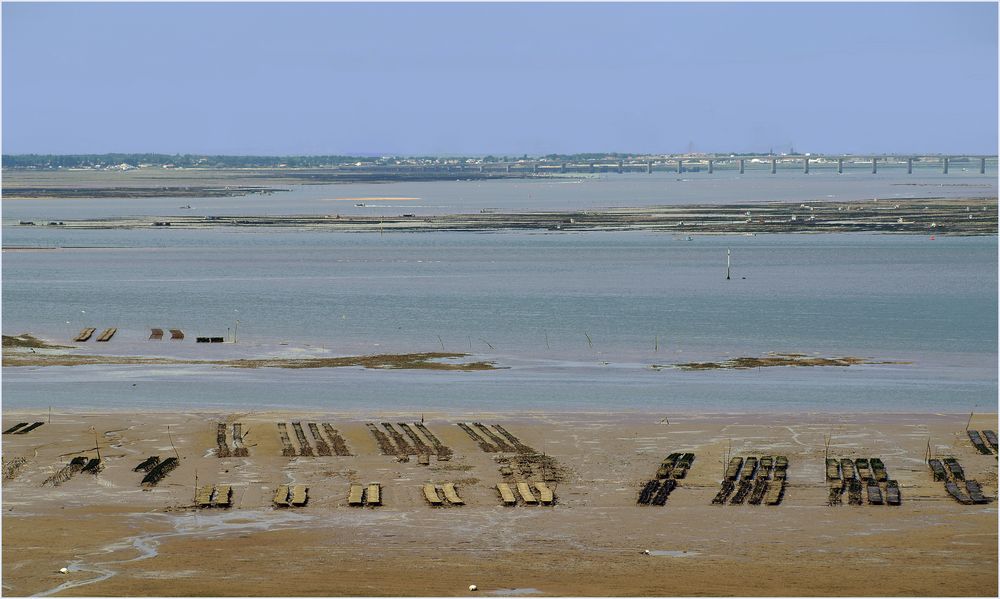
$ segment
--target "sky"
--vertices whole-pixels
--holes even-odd
[[[137,152],[234,154],[507,155],[588,152],[765,152],[769,150],[825,153],[996,153],[998,125],[998,8],[996,3],[557,4],[17,3],[2,3],[2,151],[7,154]]]

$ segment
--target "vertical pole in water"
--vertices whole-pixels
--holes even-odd
[[[980,174],[985,174],[986,166],[986,158],[984,157],[980,159]]]
[[[653,172],[653,161],[648,161],[647,166],[647,174],[652,174]]]
[[[740,158],[739,163],[739,172],[740,174],[744,174],[745,170],[745,160]]]
[[[48,411],[48,423],[51,424],[51,406],[49,406]]]
[[[913,170],[913,159],[914,158],[911,157],[907,158],[907,174],[912,174]]]
[[[776,159],[772,158],[771,163],[771,174],[776,174]]]
[[[804,160],[804,174],[809,174],[809,164],[810,160],[807,156]]]
[[[842,174],[843,172],[843,162],[844,162],[843,158],[839,158],[841,159],[838,159],[838,174]]]
[[[708,170],[709,174],[713,174],[714,170],[713,165],[713,160],[709,158],[708,163]]]
[[[622,174],[624,170],[624,165],[623,161],[619,160],[617,168],[617,172],[618,174]]]
[[[677,172],[678,174],[682,173],[682,167],[683,161],[682,159],[678,159],[677,164]]]
[[[872,157],[872,174],[877,174],[877,159],[874,157]]]
[[[238,340],[238,333],[237,335],[238,329],[238,325],[240,321],[237,319],[235,322],[235,327],[233,333],[233,343],[236,343]]]
[[[944,157],[943,160],[943,174],[948,174],[949,166],[949,161],[948,157]]]
[[[731,261],[730,263],[731,257],[731,251],[728,247],[727,250],[727,273],[726,280],[730,280],[730,271]]]
[[[567,167],[566,163],[562,163],[560,167],[561,174],[562,173],[566,173],[567,171]]]

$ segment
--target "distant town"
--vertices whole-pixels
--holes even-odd
[[[945,164],[983,166],[996,164],[996,156],[925,154],[841,154],[797,153],[794,149],[788,152],[746,153],[705,153],[691,152],[679,154],[591,153],[508,156],[354,156],[350,155],[290,156],[258,156],[134,153],[86,154],[6,154],[2,156],[2,168],[20,170],[48,170],[81,169],[87,170],[188,169],[332,168],[347,170],[414,170],[525,173],[539,174],[565,172],[637,172],[659,170],[696,171],[719,168],[776,167],[794,163],[807,170],[809,166],[872,167],[876,162],[886,166],[913,164],[946,168]]]

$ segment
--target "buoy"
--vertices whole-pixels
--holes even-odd
[[[60,573],[64,574],[68,573],[68,568],[64,567],[59,570]]]
[[[473,584],[468,587],[470,592],[473,591],[477,591],[478,589],[477,585]]]

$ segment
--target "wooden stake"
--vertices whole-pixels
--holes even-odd
[[[167,429],[168,439],[170,442],[172,449],[174,450],[175,456],[178,460],[179,462],[179,455],[172,441],[172,438],[170,434],[170,430],[169,425],[167,425]]]

